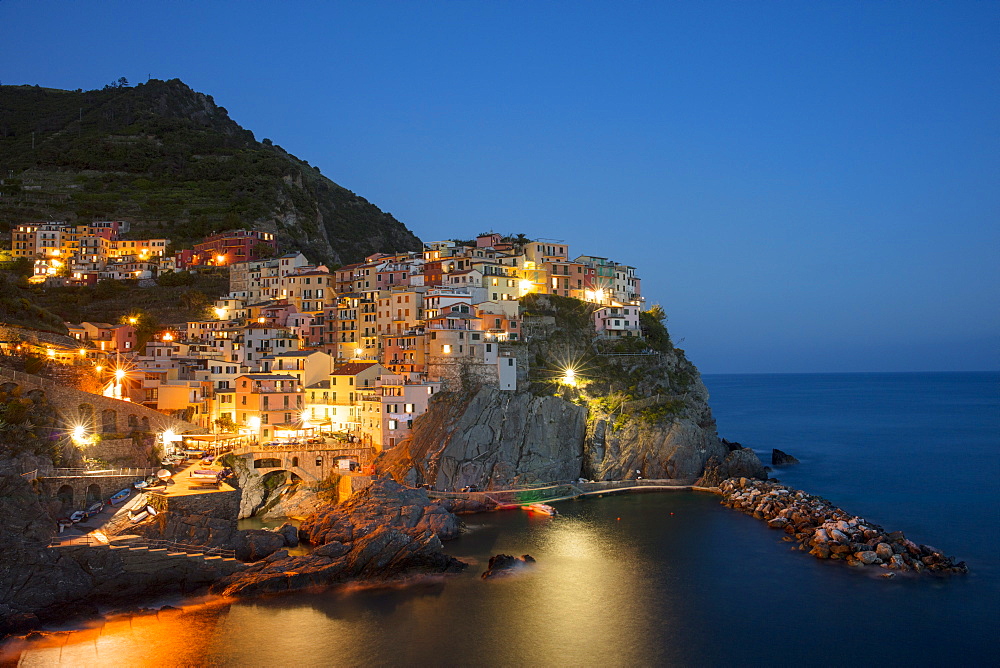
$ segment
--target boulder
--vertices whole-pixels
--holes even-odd
[[[879,542],[876,546],[875,550],[877,555],[881,560],[885,562],[889,561],[892,557],[894,553],[892,547],[888,544],[883,542]]]
[[[771,464],[774,466],[780,466],[791,465],[800,463],[797,458],[778,449],[772,449],[771,460]]]
[[[286,522],[276,529],[275,532],[282,536],[286,547],[295,547],[299,544],[298,533],[298,529],[290,523]]]
[[[527,554],[517,557],[505,554],[497,554],[490,558],[488,565],[488,569],[480,576],[484,579],[487,579],[504,575],[508,575],[520,569],[529,564],[535,563],[535,559]]]
[[[282,534],[264,529],[243,531],[244,541],[236,548],[236,556],[240,561],[253,562],[260,560],[280,550],[286,546],[285,538]]]
[[[865,565],[872,565],[881,561],[875,551],[863,551],[861,552],[856,552],[854,556],[858,560]]]

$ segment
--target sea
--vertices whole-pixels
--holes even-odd
[[[968,562],[968,576],[879,578],[879,569],[857,569],[807,556],[762,522],[721,506],[714,495],[686,491],[610,496],[560,503],[557,517],[539,517],[516,511],[466,516],[469,531],[445,549],[472,565],[461,575],[415,579],[388,587],[354,586],[245,601],[175,598],[159,613],[119,615],[31,644],[8,643],[0,660],[27,666],[202,666],[786,666],[873,665],[938,666],[1000,664],[1000,529],[1000,373],[709,375],[705,377],[720,435],[756,450],[767,463],[774,447],[796,456],[801,463],[773,471],[781,481],[822,496],[853,513]],[[488,558],[495,553],[532,554],[538,563],[509,578],[481,580]]]

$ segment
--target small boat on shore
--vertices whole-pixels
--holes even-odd
[[[552,516],[558,514],[555,508],[549,505],[540,503],[534,503],[527,505],[521,507],[525,510],[534,513]]]
[[[72,523],[78,523],[86,519],[86,512],[82,510],[77,510],[72,513],[69,518]]]
[[[125,488],[114,494],[110,497],[109,501],[112,505],[116,505],[121,502],[128,498],[132,490],[129,488]]]

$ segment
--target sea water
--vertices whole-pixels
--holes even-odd
[[[967,561],[969,576],[881,579],[875,569],[853,569],[806,555],[761,522],[721,506],[713,495],[674,491],[563,502],[555,519],[515,511],[466,516],[470,531],[445,548],[472,565],[462,575],[416,579],[393,587],[349,587],[240,602],[186,601],[184,610],[112,619],[52,644],[38,643],[19,653],[22,665],[484,665],[832,665],[854,663],[897,665],[996,664],[998,657],[998,447],[1000,443],[1000,374],[831,374],[706,376],[721,435],[757,450],[767,461],[773,446],[795,455],[802,463],[774,472],[785,482],[830,499],[839,506]],[[478,578],[491,554],[533,554],[538,564],[513,577],[487,581]]]

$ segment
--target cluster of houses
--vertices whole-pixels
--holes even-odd
[[[269,259],[240,260],[234,244],[223,254],[218,243],[243,238],[242,257],[262,240],[253,232],[206,239],[216,246],[191,253],[185,261],[228,265],[231,291],[215,302],[205,319],[171,325],[137,350],[134,322],[70,324],[70,335],[79,342],[79,350],[49,350],[49,358],[94,366],[108,394],[183,416],[210,431],[235,433],[260,442],[304,439],[320,434],[339,434],[379,450],[399,444],[409,433],[415,418],[425,411],[432,395],[470,379],[508,391],[518,388],[517,343],[525,339],[518,299],[533,292],[568,297],[594,303],[594,326],[604,337],[638,337],[642,298],[635,268],[588,254],[571,258],[566,243],[548,240],[513,240],[491,232],[468,242],[445,241],[426,243],[420,252],[372,255],[363,262],[332,269],[311,263],[298,251]]]
[[[98,221],[84,224],[71,224],[63,222],[43,222],[18,224],[12,229],[11,252],[13,259],[28,258],[34,261],[31,282],[51,286],[93,285],[104,279],[118,280],[152,278],[161,273],[208,265],[224,265],[249,261],[276,252],[277,244],[272,233],[243,230],[228,231],[208,237],[192,248],[169,253],[170,240],[163,238],[136,239],[126,238],[131,225],[125,221]]]

